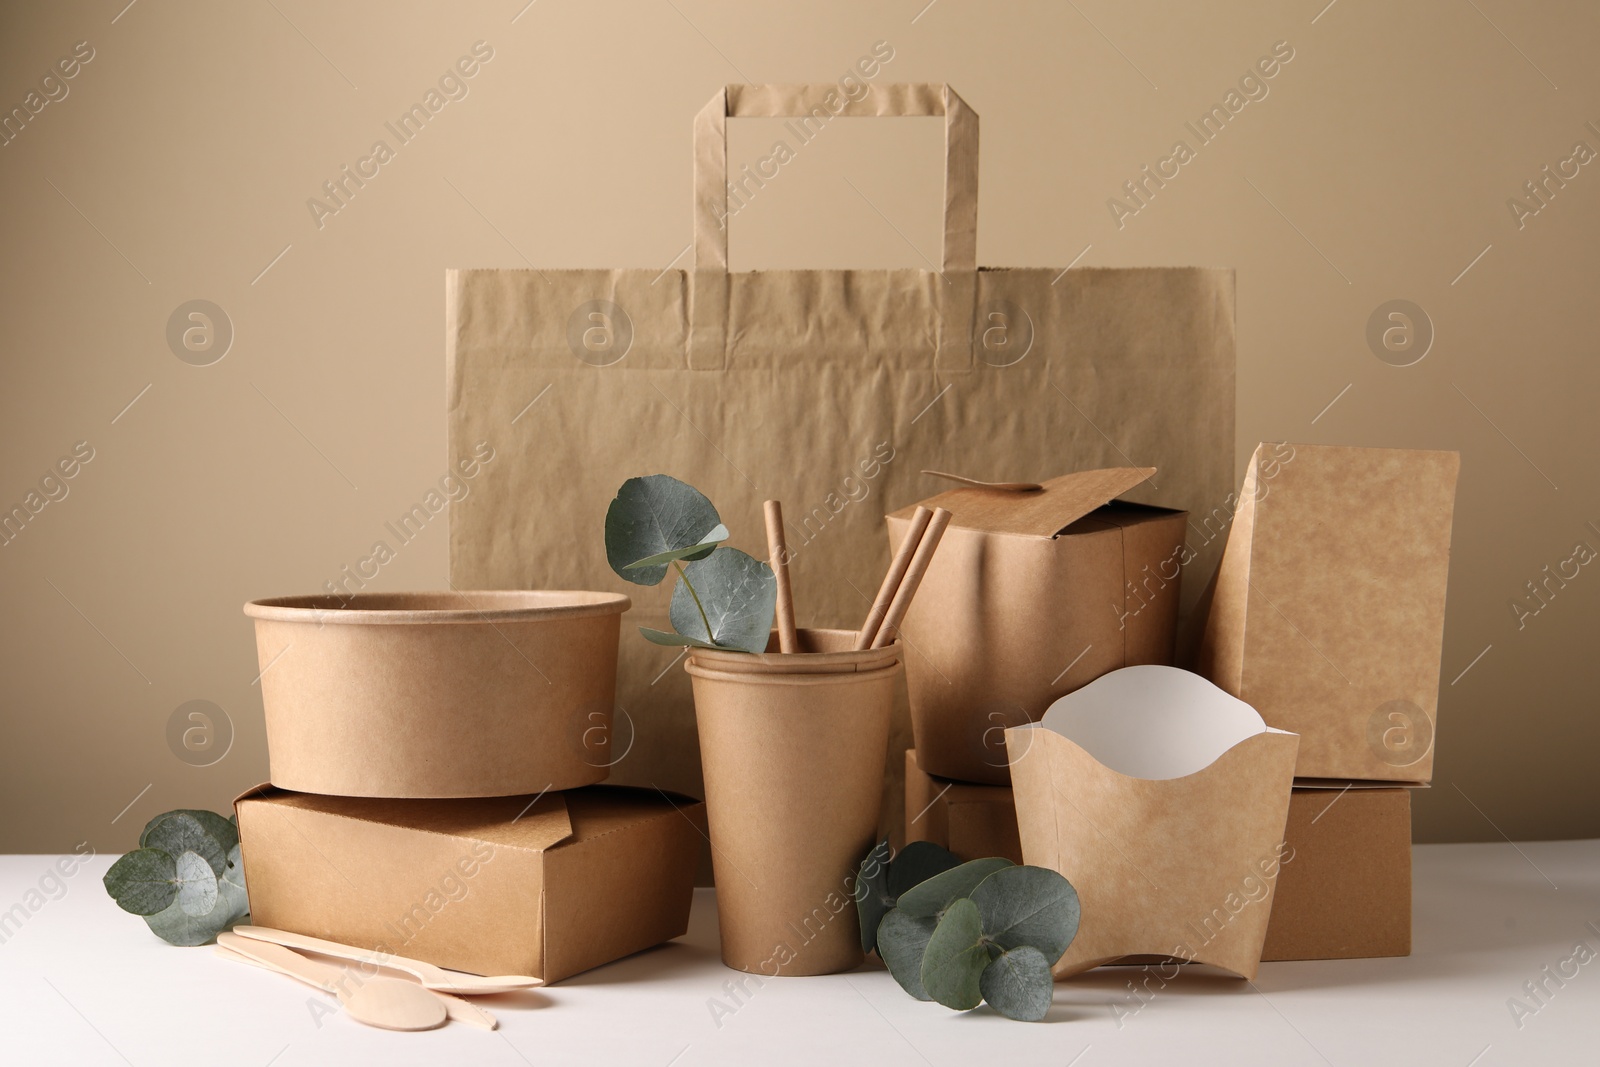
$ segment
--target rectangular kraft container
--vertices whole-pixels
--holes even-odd
[[[1411,790],[1404,788],[1351,788],[1341,793],[1338,789],[1297,787],[1292,793],[1285,835],[1288,848],[1281,859],[1262,961],[1277,961],[1405,956],[1410,954],[1412,909]]]
[[[1054,700],[1113,670],[1130,665],[1173,664],[1188,513],[1116,500],[1156,474],[1154,468],[1114,468],[1079,472],[1047,480],[1034,492],[972,487],[948,490],[921,502],[954,514],[901,628],[914,739],[923,769],[934,775],[974,783],[1006,785],[1010,778],[1004,730],[1038,720]],[[908,531],[915,504],[887,515],[891,555]]]
[[[905,752],[905,797],[906,841],[926,840],[945,847],[963,861],[997,856],[1023,863],[1012,789],[1008,786],[982,785],[952,781],[927,774],[921,767],[915,749]]]
[[[528,974],[551,983],[684,934],[704,827],[702,804],[651,790],[598,786],[539,796],[434,800],[355,798],[292,793],[266,784],[236,799],[252,922],[480,974]]]

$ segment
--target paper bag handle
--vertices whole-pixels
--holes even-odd
[[[975,271],[978,168],[978,116],[946,83],[922,83],[869,86],[860,99],[850,100],[836,83],[793,85],[729,85],[718,91],[695,118],[693,269],[700,271],[728,271],[728,174],[726,124],[729,118],[891,117],[943,117],[945,121],[945,163],[942,268],[944,272]]]

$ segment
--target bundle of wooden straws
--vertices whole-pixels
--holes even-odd
[[[929,509],[919,506],[913,516],[908,533],[896,552],[854,644],[855,651],[887,647],[894,639],[953,514],[944,508]],[[792,591],[787,566],[788,557],[780,502],[768,499],[763,505],[769,552],[769,563],[776,577],[777,587],[776,619],[781,653],[797,653],[798,645]]]

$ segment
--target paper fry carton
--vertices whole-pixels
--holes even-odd
[[[1213,592],[1197,666],[1202,674],[1259,710],[1267,723],[1301,734],[1299,777],[1427,782],[1431,780],[1453,506],[1460,456],[1452,452],[1277,444],[1260,444],[1250,463]]]
[[[1162,666],[1138,666],[1112,672],[1055,702],[1039,723],[1007,730],[1023,856],[1028,863],[1057,870],[1075,886],[1083,914],[1077,937],[1053,969],[1058,979],[1131,955],[1158,955],[1211,964],[1252,979],[1260,961],[1280,861],[1298,737],[1267,726],[1253,709],[1193,673]]]
[[[1081,472],[1051,479],[1032,492],[961,486],[921,502],[950,510],[954,515],[901,629],[915,744],[924,771],[960,781],[1003,785],[1009,781],[1004,730],[1038,720],[1053,700],[1116,668],[1138,664],[1169,664],[1173,661],[1187,513],[1114,500],[1150,478],[1155,468],[1116,468]],[[907,532],[915,504],[887,516],[891,555]]]
[[[436,800],[356,798],[301,794],[261,785],[236,800],[252,922],[480,974],[528,974],[553,982],[684,934],[705,819],[700,803],[654,791],[598,786],[536,796]]]

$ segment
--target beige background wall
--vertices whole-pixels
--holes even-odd
[[[1436,783],[1415,806],[1419,841],[1600,835],[1596,789],[1599,568],[1587,567],[1520,623],[1510,603],[1583,542],[1600,550],[1594,321],[1600,166],[1585,166],[1520,228],[1506,201],[1582,142],[1600,151],[1600,11],[1593,4],[1496,0],[1417,2],[1040,3],[670,2],[230,3],[10,3],[0,14],[0,107],[10,111],[82,40],[94,55],[0,153],[4,386],[0,391],[0,501],[9,510],[79,441],[94,455],[1,552],[0,850],[124,849],[149,815],[178,806],[218,806],[267,774],[253,641],[239,604],[254,596],[314,590],[356,559],[444,473],[442,273],[446,266],[649,266],[670,264],[690,239],[690,118],[720,82],[833,80],[881,40],[895,52],[879,80],[952,82],[983,118],[979,261],[991,265],[1229,264],[1239,271],[1238,462],[1259,439],[1459,449],[1463,455],[1444,659]],[[733,222],[734,267],[916,267],[938,252],[937,122],[843,124],[800,154]],[[1294,57],[1194,161],[1119,229],[1106,203],[1282,40]],[[320,228],[306,204],[480,40],[494,55],[425,129]],[[1379,360],[1365,340],[1369,315],[1392,298],[1420,304],[1437,334],[1424,359],[1404,368]],[[194,298],[218,304],[235,332],[225,358],[203,368],[179,361],[166,340],[168,316]],[[224,756],[201,768],[175,756],[168,721],[192,699],[224,708],[233,736]],[[376,588],[442,587],[447,566],[442,522],[399,551]],[[766,152],[773,131],[736,123],[734,149],[749,161]]]

